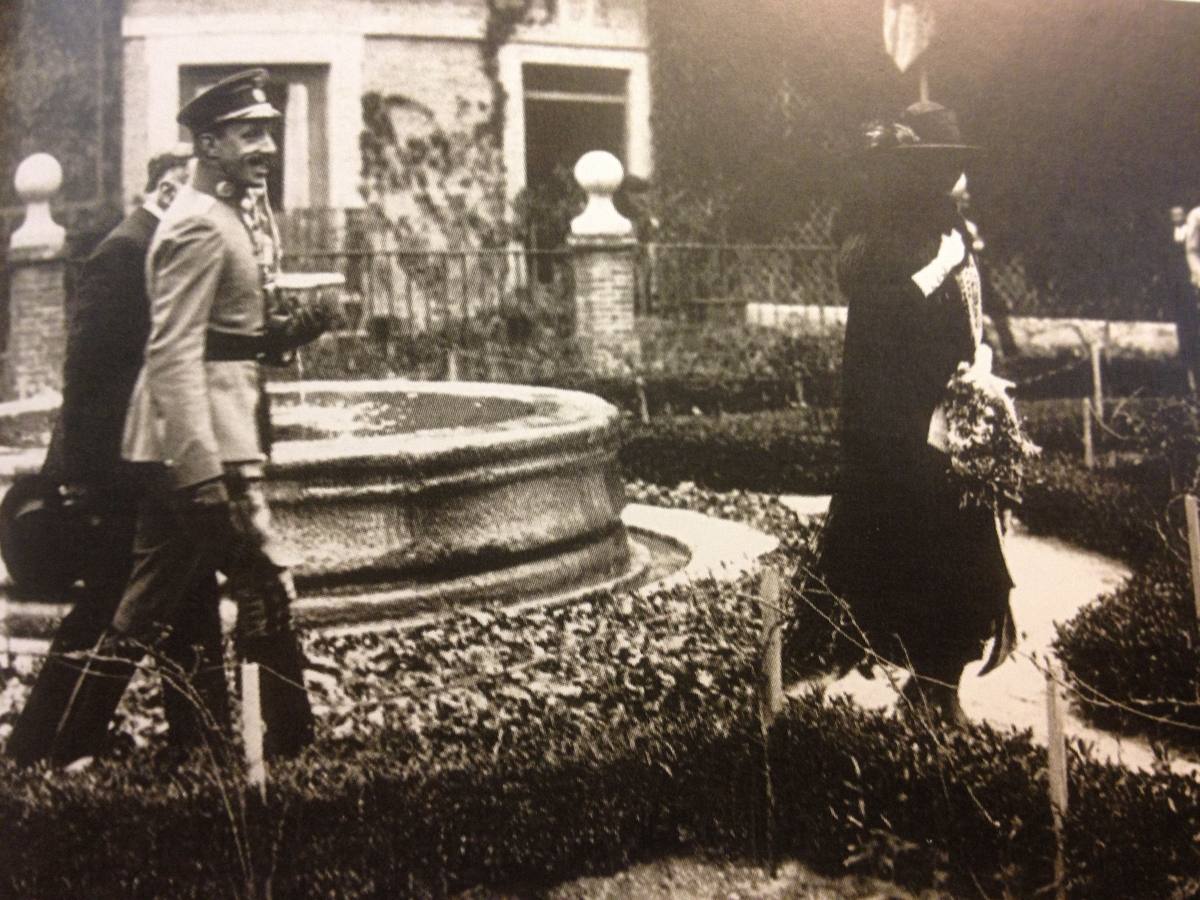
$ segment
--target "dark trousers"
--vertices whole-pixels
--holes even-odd
[[[90,533],[93,540],[82,575],[82,594],[58,626],[47,657],[7,744],[7,754],[23,766],[46,758],[60,764],[96,752],[107,740],[108,720],[83,721],[72,715],[79,698],[80,674],[90,665],[97,666],[94,687],[115,708],[131,672],[127,662],[114,673],[112,663],[91,657],[112,619],[132,569],[134,536],[137,517],[137,494],[130,489],[104,498],[97,512],[100,524]],[[229,704],[222,665],[222,637],[216,602],[218,586],[212,576],[192,583],[184,604],[186,611],[162,646],[162,700],[169,727],[168,740],[172,746],[184,749],[200,744],[208,727],[229,728]],[[72,727],[64,728],[66,720],[74,718]]]
[[[286,571],[264,551],[269,544],[269,516],[258,485],[233,480],[230,485],[233,515],[242,517],[242,526],[232,533],[189,518],[164,478],[147,491],[139,507],[133,569],[93,668],[80,684],[72,718],[65,728],[84,741],[98,722],[108,723],[137,662],[147,650],[166,656],[178,634],[192,621],[217,617],[217,594],[196,599],[196,585],[213,580],[218,569],[226,574],[230,592],[238,602],[238,626],[234,644],[241,659],[261,664],[261,706],[266,732],[264,750],[270,756],[294,755],[312,740],[313,718],[303,680],[305,659],[290,622],[291,583]]]
[[[1179,358],[1184,367],[1192,392],[1200,391],[1200,290],[1193,285],[1187,277],[1182,276],[1174,291],[1174,312],[1179,350]]]

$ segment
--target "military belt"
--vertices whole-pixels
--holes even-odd
[[[263,338],[261,334],[245,334],[225,332],[209,329],[206,334],[205,361],[255,361],[263,354]]]

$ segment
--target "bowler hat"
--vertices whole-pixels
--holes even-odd
[[[18,474],[0,502],[0,552],[12,583],[20,593],[37,596],[60,596],[76,579],[82,570],[88,541],[83,520],[65,509],[55,482],[39,473]]]
[[[198,94],[177,113],[177,121],[195,134],[207,128],[227,121],[246,120],[279,119],[282,114],[268,101],[265,89],[268,75],[265,69],[257,68],[233,74]]]

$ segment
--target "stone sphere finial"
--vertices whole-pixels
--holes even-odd
[[[27,204],[50,200],[62,186],[63,172],[60,163],[48,153],[40,152],[28,156],[19,164],[14,177],[15,188],[22,201]]]
[[[53,256],[61,251],[65,243],[65,230],[53,221],[48,204],[61,188],[63,177],[62,167],[54,157],[46,153],[36,153],[21,161],[14,176],[14,185],[19,196],[26,205],[24,224],[11,235],[10,249],[35,252],[39,255]]]
[[[588,196],[587,205],[582,213],[571,221],[571,233],[577,237],[625,237],[632,234],[633,224],[618,212],[613,203],[613,196],[624,180],[624,169],[617,157],[606,151],[596,150],[585,153],[577,162],[574,168],[574,177]]]

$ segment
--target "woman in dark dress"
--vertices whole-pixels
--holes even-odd
[[[927,704],[949,720],[963,720],[956,693],[965,664],[981,657],[987,638],[997,637],[988,669],[1006,656],[1014,633],[1008,603],[1011,586],[992,508],[963,504],[945,454],[928,444],[931,418],[959,364],[972,362],[982,334],[979,275],[964,224],[948,194],[975,151],[962,143],[952,112],[926,101],[907,109],[899,122],[869,129],[865,192],[840,223],[838,278],[848,302],[841,415],[842,475],[823,531],[815,576],[807,585],[810,598],[815,583],[843,602],[844,625],[853,640],[842,664],[873,659],[861,645],[915,673],[904,688],[907,699]]]

